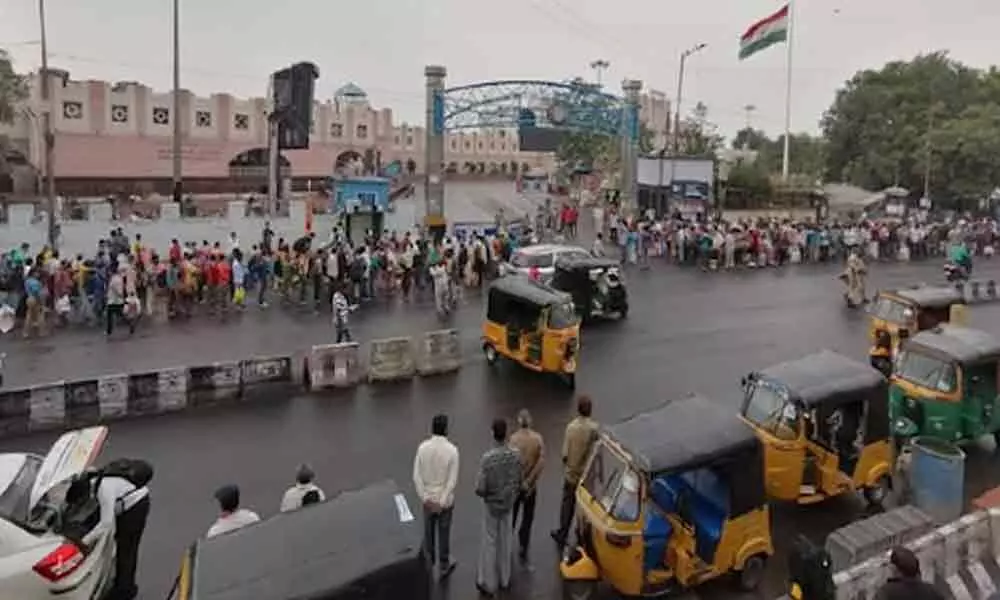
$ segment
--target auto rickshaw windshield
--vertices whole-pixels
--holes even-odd
[[[923,387],[946,393],[954,391],[956,384],[956,373],[953,365],[939,358],[915,352],[911,350],[905,350],[900,353],[896,362],[894,375],[910,383]]]
[[[798,413],[794,405],[790,402],[788,389],[776,382],[760,378],[755,378],[748,383],[743,413],[746,418],[769,433],[777,435],[794,431],[797,426]]]
[[[625,460],[614,453],[602,442],[597,448],[591,461],[583,482],[584,487],[587,491],[610,516],[618,521],[633,522],[639,518],[641,484],[639,474],[628,466]]]
[[[548,322],[549,327],[553,329],[566,329],[574,326],[579,323],[579,317],[576,313],[572,302],[565,302],[567,303],[555,304],[550,307]]]
[[[889,297],[883,296],[879,296],[871,308],[871,315],[876,318],[896,324],[905,324],[913,318],[913,311],[911,307],[899,301]]]

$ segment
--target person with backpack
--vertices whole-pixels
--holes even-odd
[[[102,524],[109,527],[113,521],[115,529],[116,559],[115,578],[108,600],[132,600],[137,596],[136,573],[140,543],[150,510],[150,497],[148,485],[153,476],[153,468],[148,462],[137,459],[120,459],[111,462],[96,472],[95,494],[99,502]]]

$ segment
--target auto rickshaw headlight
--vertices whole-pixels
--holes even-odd
[[[911,419],[904,417],[898,417],[893,424],[893,431],[896,436],[907,438],[916,435],[918,428],[916,424]]]

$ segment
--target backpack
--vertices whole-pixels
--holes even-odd
[[[128,481],[137,488],[141,488],[147,486],[153,478],[154,472],[153,466],[145,460],[139,459],[122,458],[114,460],[98,470],[98,478],[111,477],[120,477]]]

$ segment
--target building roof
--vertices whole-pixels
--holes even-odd
[[[350,82],[340,87],[335,93],[335,98],[339,100],[368,100],[368,95],[364,90],[352,82]]]

